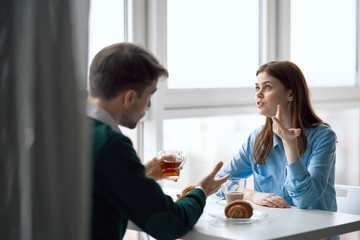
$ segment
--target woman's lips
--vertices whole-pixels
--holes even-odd
[[[265,104],[261,102],[257,102],[257,107],[260,108]]]

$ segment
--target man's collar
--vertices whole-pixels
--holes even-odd
[[[110,126],[114,131],[121,132],[116,122],[108,112],[104,109],[98,105],[92,102],[88,101],[87,100],[86,112],[87,116],[102,122]]]

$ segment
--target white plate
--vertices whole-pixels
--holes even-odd
[[[254,209],[253,214],[251,218],[227,218],[225,215],[224,210],[220,210],[218,211],[210,212],[209,215],[210,216],[222,221],[227,222],[238,223],[240,224],[251,223],[265,218],[269,215],[266,213],[261,211],[255,210]]]

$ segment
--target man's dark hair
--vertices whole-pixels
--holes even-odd
[[[154,55],[141,46],[131,43],[117,43],[104,48],[94,57],[90,67],[90,74],[89,78],[90,82],[90,96],[109,100],[117,96],[124,90],[134,89],[139,97],[141,96],[145,88],[151,85],[153,82],[161,77],[168,77],[168,72],[159,62]]]

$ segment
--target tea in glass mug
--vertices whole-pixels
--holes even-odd
[[[180,170],[184,164],[186,159],[185,154],[180,150],[163,150],[158,152],[158,156],[161,160],[160,164],[162,172],[163,178],[166,179],[174,180],[175,179],[179,179],[180,175]]]

